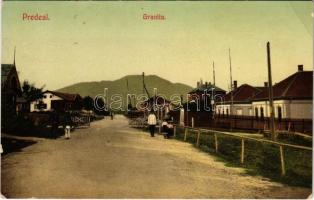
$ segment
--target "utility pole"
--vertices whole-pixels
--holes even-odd
[[[14,47],[14,59],[13,64],[15,67],[15,59],[16,51],[16,47]]]
[[[232,128],[233,124],[233,119],[232,121],[233,114],[233,91],[232,76],[232,67],[231,62],[230,47],[229,50],[229,56],[230,72],[230,86],[231,90],[230,93],[231,97],[230,112],[230,130],[232,133],[233,126]]]
[[[148,97],[148,103],[149,105],[147,106],[150,106],[150,96],[146,87],[145,82],[145,74],[143,71],[142,75],[143,87],[143,95],[146,91],[146,93]],[[144,119],[145,117],[145,113],[146,113],[144,110]],[[151,107],[150,109],[152,109]]]
[[[215,69],[214,60],[213,63],[213,84],[215,87]]]
[[[271,66],[270,49],[270,44],[271,43],[267,42],[267,54],[268,72],[268,77],[269,89],[268,87],[269,95],[270,113],[270,125],[271,137],[274,142],[277,138],[275,131],[274,122],[274,114],[273,97],[273,92],[272,81]]]
[[[144,72],[142,72],[142,76],[143,90],[143,95],[145,92],[145,85],[144,76],[145,76]]]
[[[211,106],[212,110],[212,119],[216,118],[215,117],[215,113],[216,111],[215,109],[214,94],[215,94],[214,91],[216,89],[212,87],[212,91],[211,104],[212,108]],[[213,63],[213,86],[215,87],[215,69],[214,60]]]

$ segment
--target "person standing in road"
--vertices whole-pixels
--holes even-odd
[[[64,125],[65,137],[66,139],[70,139],[71,135],[71,124],[72,126],[71,114],[68,112],[66,112],[65,115],[65,121]]]
[[[157,123],[156,116],[152,110],[148,116],[148,123],[151,136],[152,137],[154,137],[155,129],[155,127]]]
[[[53,111],[50,116],[50,120],[52,125],[51,128],[51,138],[57,139],[58,132],[59,120],[59,114],[55,111]]]

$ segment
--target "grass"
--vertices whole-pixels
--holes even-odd
[[[284,183],[288,185],[297,186],[312,187],[312,151],[296,149],[291,147],[284,147],[284,155],[286,172],[285,176],[281,176],[281,167],[279,146],[273,144],[263,143],[252,140],[245,140],[245,151],[244,162],[242,165],[240,161],[241,143],[241,139],[230,136],[217,134],[218,142],[218,153],[215,152],[214,135],[210,134],[201,133],[200,140],[200,144],[199,148],[203,151],[216,156],[228,166],[242,167],[246,168],[247,173],[251,175],[260,175],[271,179],[272,180]],[[195,145],[197,136],[197,133],[189,130],[186,141]],[[177,130],[176,139],[180,140],[184,140],[184,130],[178,127]],[[281,142],[288,142],[288,139],[282,139]]]

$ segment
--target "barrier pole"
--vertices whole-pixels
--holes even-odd
[[[282,145],[278,146],[280,147],[280,152],[281,166],[281,175],[284,176],[286,172],[285,171],[285,166],[284,157],[283,146]]]
[[[214,136],[215,140],[215,150],[217,154],[218,151],[218,142],[217,135],[215,132]]]
[[[244,147],[245,149],[244,143],[244,139],[241,139],[241,164],[245,163],[244,162]]]
[[[184,141],[186,141],[187,136],[188,128],[185,128]]]
[[[199,147],[200,133],[201,133],[199,129],[198,130],[197,137],[196,146]]]

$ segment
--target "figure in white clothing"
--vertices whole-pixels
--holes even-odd
[[[65,122],[64,127],[65,135],[65,139],[70,139],[71,135],[71,123],[72,125],[71,115],[70,113],[66,113],[65,116]]]
[[[156,123],[157,125],[156,114],[155,116],[154,112],[151,111],[148,117],[148,123],[151,136],[152,137],[154,137],[155,129]]]
[[[70,139],[71,135],[70,136],[71,132],[70,134],[71,130],[71,127],[68,125],[66,125],[65,128],[65,137],[66,139]]]
[[[162,131],[165,139],[169,139],[173,134],[173,125],[169,122],[171,121],[169,117],[165,117],[164,121],[162,123]]]

